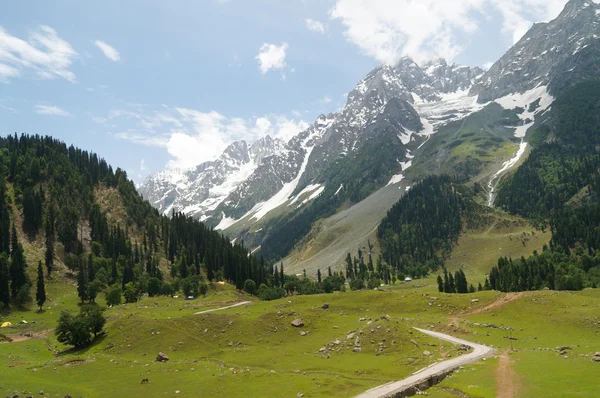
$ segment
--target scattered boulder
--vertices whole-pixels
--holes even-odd
[[[164,362],[169,361],[169,357],[164,353],[163,352],[159,352],[158,357],[157,355],[156,361],[160,362]]]
[[[471,303],[477,303],[481,300],[477,299],[473,299],[472,301],[471,299]]]
[[[354,347],[352,351],[356,353],[357,352],[361,352],[361,347]]]
[[[300,336],[306,336],[308,333],[305,331],[300,331]]]
[[[291,322],[291,325],[294,327],[302,327],[304,326],[304,322],[299,317]]]
[[[419,347],[418,343],[414,340],[411,340],[409,341],[413,344],[418,348]]]
[[[594,356],[592,357],[592,361],[597,363],[600,362],[600,352],[596,352]]]
[[[425,356],[431,356],[431,352],[426,350],[423,352],[424,357]]]
[[[330,304],[326,303],[322,305],[321,308],[324,309],[329,309],[329,305]]]

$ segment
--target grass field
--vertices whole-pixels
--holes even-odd
[[[597,289],[578,293],[532,292],[500,307],[476,313],[505,296],[495,292],[484,292],[471,295],[441,295],[435,291],[434,277],[411,284],[404,284],[382,291],[351,292],[316,296],[298,296],[271,302],[259,302],[211,314],[193,315],[198,311],[249,299],[228,286],[216,286],[203,300],[193,301],[171,298],[146,298],[139,302],[108,309],[107,333],[88,349],[73,352],[55,341],[53,334],[17,343],[0,343],[0,394],[44,392],[45,396],[74,396],[99,397],[119,395],[134,396],[197,395],[258,396],[350,396],[388,381],[400,379],[443,357],[458,355],[457,350],[412,330],[416,326],[442,331],[470,340],[498,347],[499,353],[509,349],[513,369],[518,378],[519,396],[536,397],[564,388],[580,396],[588,396],[596,386],[587,379],[598,367],[589,356],[599,350],[600,296]],[[456,396],[458,390],[467,396],[496,397],[496,369],[499,359],[491,359],[460,370],[429,393],[433,396]],[[77,300],[74,287],[58,283],[50,289],[53,302],[44,313],[16,312],[2,318],[16,324],[22,317],[30,323],[9,329],[13,335],[52,329],[59,310],[77,308]],[[154,359],[160,350],[170,356],[170,362],[160,363]],[[571,346],[567,359],[557,353],[555,347]],[[299,317],[305,322],[304,328],[293,328],[289,322]],[[353,352],[356,336],[360,341],[361,352]],[[150,385],[140,385],[142,378],[150,379]],[[431,351],[431,356],[422,355],[424,350]],[[330,309],[320,308],[326,302]],[[352,331],[355,338],[347,339]]]

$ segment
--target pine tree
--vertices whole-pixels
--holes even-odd
[[[3,304],[4,308],[8,310],[10,303],[10,295],[9,284],[10,278],[8,258],[6,253],[1,253],[0,256],[0,304]]]
[[[54,263],[54,256],[55,234],[55,215],[54,204],[50,202],[47,207],[47,213],[44,228],[45,226],[45,262],[48,274],[51,275]]]
[[[332,270],[330,265],[328,268],[328,277],[332,277]]]
[[[78,295],[82,303],[88,300],[88,286],[87,273],[85,268],[83,262],[80,262],[78,274],[77,279],[77,287]]]
[[[15,299],[21,288],[25,285],[30,283],[30,281],[26,271],[27,266],[24,255],[24,251],[22,245],[19,243],[15,226],[13,223],[11,238],[12,246],[10,272],[11,280],[10,289],[12,298]]]
[[[39,308],[40,313],[46,300],[46,296],[44,278],[44,272],[41,260],[39,261],[38,266],[37,284],[36,297],[36,301],[40,309]]]
[[[6,253],[10,253],[10,216],[9,209],[6,202],[6,188],[4,178],[0,178],[0,252]]]
[[[317,280],[320,285],[322,281],[321,280],[321,273],[320,269],[318,269],[317,274]]]
[[[438,275],[437,279],[438,287],[438,291],[441,293],[445,292],[444,291],[444,282],[441,276],[442,275]]]
[[[283,287],[285,283],[284,270],[283,266],[283,262],[281,262],[280,267],[280,281],[281,285],[279,286]]]
[[[454,278],[451,272],[448,275],[448,282],[449,280],[448,287],[448,291],[445,292],[447,293],[456,293],[456,287]]]
[[[492,288],[488,279],[487,277],[485,280],[484,286],[484,290],[489,291],[487,290],[492,290]]]
[[[350,253],[347,253],[346,260],[346,278],[349,279],[353,278],[354,276],[353,267],[352,258]]]
[[[443,291],[446,293],[450,293],[450,284],[449,277],[448,273],[446,269],[444,269],[444,280]]]
[[[483,288],[480,282],[479,282],[478,286],[477,291],[481,292],[483,289]]]

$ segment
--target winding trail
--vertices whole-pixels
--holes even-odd
[[[195,313],[195,315],[199,315],[213,312],[218,311],[224,310],[241,306],[248,304],[251,304],[251,301],[243,301],[245,302],[240,302],[229,306],[216,308],[214,309],[206,310]]]
[[[411,376],[403,380],[389,383],[369,390],[355,397],[358,398],[382,398],[393,397],[409,388],[416,386],[426,381],[435,376],[449,372],[461,366],[476,362],[486,357],[490,356],[495,352],[492,348],[457,338],[442,333],[416,328],[416,330],[435,338],[457,344],[471,347],[473,351],[467,354],[441,362],[436,363],[415,373]]]

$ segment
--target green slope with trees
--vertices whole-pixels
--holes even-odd
[[[177,212],[168,217],[162,216],[141,198],[123,170],[115,170],[96,154],[81,150],[49,137],[15,135],[0,139],[0,304],[7,311],[13,306],[23,308],[33,301],[31,290],[36,281],[35,300],[41,311],[46,299],[45,280],[57,277],[55,263],[63,263],[76,278],[78,294],[82,302],[94,303],[101,292],[107,292],[107,305],[137,301],[142,294],[169,295],[179,290],[194,296],[206,293],[206,281],[231,281],[241,290],[246,279],[267,287],[273,285],[275,271],[239,244],[231,244],[227,238],[195,220]],[[122,223],[115,222],[108,209],[102,207],[95,196],[99,189],[116,191],[125,213]],[[28,264],[24,251],[23,243],[40,252],[38,257],[45,262]],[[86,309],[82,314],[72,318],[64,317],[66,323],[77,324],[94,312]]]

